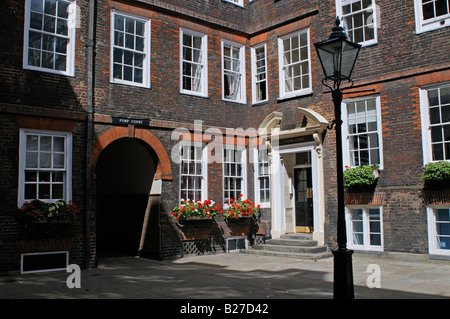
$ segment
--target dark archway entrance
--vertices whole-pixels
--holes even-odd
[[[158,161],[157,155],[149,145],[140,139],[132,138],[121,138],[112,142],[101,152],[96,165],[96,219],[97,257],[104,257],[122,255],[138,255],[140,248],[143,234],[148,232],[147,222],[153,204],[150,195]]]

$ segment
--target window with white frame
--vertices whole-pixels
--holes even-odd
[[[245,101],[245,65],[244,60],[245,49],[243,45],[234,43],[227,41],[222,41],[222,78],[223,98],[224,100],[233,101],[244,103]]]
[[[72,135],[71,133],[28,130],[20,130],[19,180],[18,203],[20,207],[26,201],[37,199],[47,202],[53,202],[57,200],[71,200],[71,195]]]
[[[343,109],[343,118],[345,122],[343,133],[346,141],[345,145],[348,150],[344,156],[345,164],[352,167],[363,165],[378,165],[382,168],[383,161],[382,156],[381,114],[379,97],[354,100],[347,100]]]
[[[145,87],[150,87],[150,20],[143,18],[130,15],[113,10],[111,15],[111,82]]]
[[[191,94],[203,96],[207,96],[207,36],[199,33],[183,29],[180,29],[180,46],[181,50],[180,54],[181,60],[180,65],[181,73],[181,92]]]
[[[193,201],[197,199],[202,201],[206,199],[207,195],[206,187],[207,175],[207,171],[205,158],[206,158],[204,153],[206,149],[202,145],[182,145],[180,152],[180,201],[187,200]]]
[[[429,253],[437,255],[445,255],[450,256],[450,207],[442,206],[432,207],[427,207],[428,215],[428,225],[429,247]]]
[[[253,103],[267,101],[268,97],[267,76],[267,60],[266,45],[264,44],[251,48],[252,68],[252,97]]]
[[[372,44],[377,42],[377,20],[378,16],[376,12],[377,8],[374,0],[337,0],[336,4],[337,12],[337,16],[342,17],[343,22],[343,26],[346,32],[350,41],[366,45]]]
[[[75,42],[76,10],[76,2],[73,0],[26,0],[25,5],[24,48],[23,64],[25,69],[35,70],[65,75],[74,76]]]
[[[450,24],[450,0],[414,0],[415,10],[416,32],[419,33],[434,30],[445,27],[448,27]]]
[[[446,84],[444,85],[420,89],[420,100],[421,110],[422,132],[424,160],[424,164],[434,161],[446,160],[450,160],[450,84]]]
[[[287,98],[299,95],[311,93],[311,79],[310,56],[309,29],[282,37],[279,40],[279,54],[280,76],[280,98]]]
[[[255,148],[254,150],[256,157],[255,164],[255,201],[263,207],[268,207],[270,204],[270,171],[268,151],[266,147],[261,147],[259,148]]]
[[[380,207],[355,207],[351,208],[347,207],[346,219],[348,244],[349,248],[361,250],[382,251],[383,249],[382,215]]]
[[[245,198],[246,194],[246,154],[245,149],[241,148],[234,147],[228,146],[224,146],[223,153],[223,179],[224,205],[226,206],[229,202],[229,200],[239,197],[242,194]]]

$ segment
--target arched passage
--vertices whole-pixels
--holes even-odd
[[[156,178],[161,178],[160,160],[153,148],[140,138],[121,137],[113,141],[110,141],[97,157],[95,164],[96,188],[96,221],[97,255],[101,257],[121,254],[136,255],[140,253],[144,238],[149,239],[148,233],[152,233],[154,239],[158,241],[159,237],[158,223],[152,223],[150,219],[158,219],[159,210],[152,206],[159,204],[159,193],[156,201],[151,193],[152,187]],[[153,242],[153,246],[159,246],[158,242]]]

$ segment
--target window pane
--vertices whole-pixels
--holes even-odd
[[[36,152],[27,152],[26,155],[26,165],[25,163],[26,168],[37,168],[38,166],[38,153]]]
[[[29,200],[38,198],[37,195],[37,185],[35,184],[25,184],[25,186],[24,191],[25,189],[24,198],[25,200]]]
[[[64,190],[63,184],[53,184],[52,187],[52,199],[54,200],[59,199],[63,199],[63,188]]]
[[[371,234],[370,237],[370,245],[375,246],[381,246],[381,235],[377,234]]]
[[[50,199],[50,184],[39,184],[39,191],[38,198],[41,199]]]
[[[56,14],[56,0],[45,0],[45,8],[44,12],[47,14],[49,14],[55,16]]]
[[[43,0],[32,0],[31,3],[31,9],[32,11],[41,12],[42,14],[43,10]]]
[[[353,236],[353,244],[356,245],[362,245],[364,244],[363,235],[364,234],[360,234],[354,233]]]

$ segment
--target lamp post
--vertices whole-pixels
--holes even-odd
[[[333,29],[329,39],[318,43],[314,44],[322,66],[325,76],[321,83],[330,88],[334,104],[335,118],[333,122],[336,132],[336,152],[337,174],[337,201],[338,206],[337,219],[337,235],[338,249],[333,251],[334,259],[334,274],[333,295],[335,299],[354,299],[354,294],[352,260],[353,251],[347,248],[347,242],[345,216],[344,187],[342,149],[342,134],[341,106],[343,95],[343,90],[340,86],[343,81],[351,81],[350,77],[358,55],[361,45],[348,41],[343,28],[339,26],[340,22],[339,18],[336,18],[336,25]],[[333,81],[333,86],[326,84],[326,81]]]

